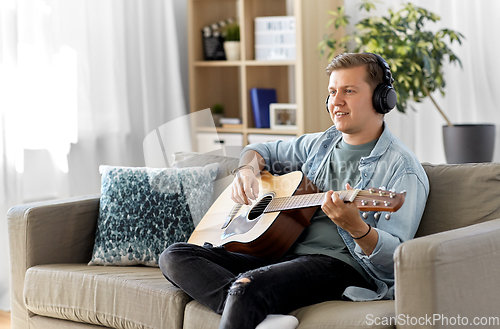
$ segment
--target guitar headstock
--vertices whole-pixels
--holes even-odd
[[[359,190],[355,198],[352,202],[355,203],[359,210],[363,211],[390,212],[394,212],[401,208],[404,202],[405,198],[406,192],[397,193],[393,191],[389,191],[381,189],[370,188],[367,190]]]

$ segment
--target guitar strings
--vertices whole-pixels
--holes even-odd
[[[316,193],[310,194],[296,195],[285,197],[281,197],[275,198],[268,204],[264,207],[264,211],[271,212],[279,210],[286,210],[290,209],[299,208],[303,206],[313,206],[320,205],[326,193],[324,192],[322,193]],[[394,200],[394,198],[390,198],[390,195],[382,195],[364,190],[358,190],[358,193],[356,197],[354,202],[361,202],[362,199],[368,202],[373,203],[373,201],[383,201],[388,198]],[[343,198],[344,200],[353,193],[347,190],[337,191],[336,192],[341,194],[347,191]],[[395,201],[400,202],[396,200]]]
[[[323,198],[326,193],[316,193],[312,194],[296,195],[291,196],[274,198],[272,202],[284,202],[288,201],[293,202],[295,201],[300,202],[304,202],[308,200],[299,200],[302,199],[308,199],[306,198],[315,199],[310,201],[315,201],[319,199],[323,199]],[[362,197],[365,199],[372,201],[376,200],[377,201],[383,200],[388,198],[393,199],[389,195],[385,195],[381,196],[380,194],[373,193],[361,191],[357,194],[356,199],[360,199]],[[348,193],[343,197],[346,198],[348,197],[353,193]]]

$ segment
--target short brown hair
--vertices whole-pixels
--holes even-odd
[[[371,85],[373,90],[375,89],[378,84],[383,83],[383,77],[384,73],[381,67],[379,66],[377,58],[373,54],[363,53],[343,53],[336,56],[326,68],[326,73],[330,76],[333,71],[340,69],[344,69],[356,67],[366,65],[367,69],[366,81]]]

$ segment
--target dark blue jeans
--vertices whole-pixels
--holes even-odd
[[[210,245],[200,246],[184,243],[177,243],[172,245],[162,253],[159,264],[163,274],[170,282],[179,287],[196,300],[222,316],[219,329],[253,329],[270,314],[286,314],[298,308],[329,300],[339,300],[346,286],[372,287],[352,266],[326,255],[309,255],[305,256],[289,255],[271,263],[249,255],[229,252],[221,247],[214,248]]]

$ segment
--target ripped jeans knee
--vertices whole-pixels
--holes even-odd
[[[229,295],[240,295],[244,293],[247,289],[250,284],[255,281],[258,285],[262,285],[267,286],[266,281],[266,272],[270,271],[270,266],[265,266],[241,274],[237,277],[236,281],[232,284],[229,290]]]
[[[236,326],[230,328],[241,328],[241,320],[242,314],[247,314],[249,319],[257,320],[257,323],[252,323],[253,328],[264,319],[266,315],[274,312],[277,304],[277,295],[274,289],[273,284],[274,278],[269,271],[269,267],[265,266],[257,269],[248,271],[243,273],[238,276],[228,289],[228,293],[224,309],[223,317],[223,321],[233,321],[240,323]]]
[[[240,295],[244,293],[246,286],[252,282],[252,279],[244,275],[240,275],[236,281],[232,284],[229,290],[229,295]]]

